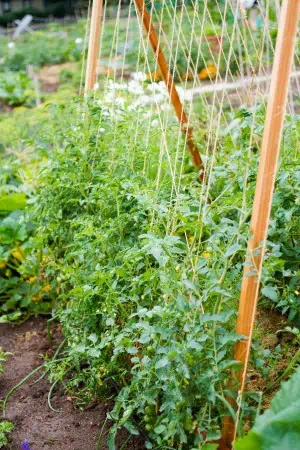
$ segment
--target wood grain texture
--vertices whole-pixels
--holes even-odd
[[[268,228],[277,167],[279,157],[284,118],[286,109],[288,90],[295,48],[298,22],[300,11],[300,0],[284,0],[280,17],[279,30],[276,46],[265,124],[253,207],[250,229],[250,238],[248,244],[246,260],[246,265],[243,276],[236,332],[249,338],[239,342],[236,346],[234,356],[236,360],[242,363],[241,370],[234,373],[233,383],[237,382],[240,395],[244,391],[245,386],[257,305],[265,246]],[[228,418],[224,423],[223,439],[231,445],[236,433],[236,427],[232,419]]]
[[[93,3],[91,15],[90,33],[89,42],[87,62],[86,70],[85,85],[85,94],[86,94],[93,89],[96,81],[96,72],[99,53],[101,21],[103,0],[94,0]]]
[[[137,9],[142,21],[160,70],[169,93],[170,99],[175,111],[177,117],[181,125],[181,131],[185,134],[188,147],[192,157],[193,164],[202,171],[200,178],[204,179],[204,166],[199,151],[194,142],[192,128],[188,126],[188,119],[184,110],[181,102],[166,60],[162,51],[157,34],[152,23],[150,15],[145,5],[144,0],[135,0]]]

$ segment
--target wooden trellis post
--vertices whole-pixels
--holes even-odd
[[[173,106],[181,126],[182,131],[186,137],[188,147],[192,157],[193,164],[200,170],[203,170],[199,178],[204,179],[204,166],[199,151],[194,142],[192,129],[188,124],[188,119],[184,110],[181,102],[166,60],[162,50],[160,46],[157,34],[152,23],[150,15],[146,7],[144,0],[135,0],[136,5],[152,48],[162,75],[170,96],[170,100]]]
[[[284,0],[281,12],[269,97],[258,172],[250,229],[251,236],[249,240],[242,284],[237,324],[237,333],[244,335],[248,338],[241,341],[235,346],[235,359],[242,363],[240,371],[234,373],[234,380],[238,382],[239,394],[239,399],[241,399],[245,386],[257,305],[264,253],[267,234],[277,166],[280,150],[280,145],[286,108],[288,89],[296,43],[297,27],[300,11],[300,0]],[[236,436],[236,429],[239,417],[239,400],[236,423],[230,418],[225,419],[223,437],[225,442],[230,446]]]
[[[99,51],[101,22],[102,8],[103,0],[94,0],[93,3],[91,15],[90,34],[88,49],[88,53],[86,70],[85,87],[85,94],[86,94],[93,89],[96,81],[96,73]]]

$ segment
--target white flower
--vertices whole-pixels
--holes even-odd
[[[167,90],[164,82],[160,82],[158,83],[150,83],[147,87],[148,90],[154,93],[156,92],[165,93],[163,94],[167,95]]]
[[[163,111],[170,111],[172,108],[170,104],[171,103],[165,103],[161,105],[160,104],[160,109]]]
[[[111,111],[110,114],[111,119],[115,120],[117,121],[122,119],[123,118],[122,115],[122,111],[118,110],[114,110],[116,111]]]
[[[140,83],[134,80],[130,80],[128,84],[128,91],[136,95],[142,95],[144,92],[143,88]]]
[[[164,81],[160,81],[158,84],[157,82],[158,88],[161,92],[165,92],[167,95],[167,89],[166,85]]]
[[[127,90],[128,88],[127,84],[125,83],[117,83],[112,81],[114,80],[108,80],[107,87],[108,89],[113,90]]]
[[[115,104],[120,107],[123,108],[124,108],[125,104],[125,99],[121,97],[116,97],[115,100]]]
[[[105,132],[105,128],[99,128],[98,131],[99,135],[100,134]]]
[[[8,44],[8,48],[12,49],[15,48],[15,43],[13,42],[9,42]]]
[[[146,112],[143,114],[143,117],[146,119],[152,117],[153,113],[151,110]]]
[[[111,91],[106,93],[103,99],[105,103],[114,103],[115,95],[114,91]]]
[[[178,88],[177,86],[177,91],[180,99],[182,103],[183,102],[188,101],[190,97],[190,96],[183,88],[179,86]]]
[[[129,111],[132,112],[136,111],[136,107],[133,103],[132,105],[129,105],[128,108]]]
[[[119,109],[116,109],[115,111],[115,115],[119,117],[122,117],[123,113],[123,111]]]
[[[146,95],[141,95],[133,104],[135,108],[139,107],[140,106],[146,106],[147,104],[151,103],[151,97]]]
[[[99,83],[95,83],[94,88],[94,90],[98,90],[99,88]]]
[[[79,37],[75,39],[75,43],[76,45],[80,45],[83,41],[83,39]]]
[[[164,102],[165,98],[164,94],[160,93],[153,95],[152,99],[154,103],[159,103],[157,104]]]
[[[152,120],[151,125],[151,127],[156,128],[159,126],[159,121],[157,119],[153,119],[155,120]]]
[[[131,74],[133,79],[133,80],[142,82],[146,80],[147,78],[146,74],[142,72],[135,72]]]
[[[111,116],[110,115],[110,112],[109,111],[106,107],[102,107],[102,111],[101,112],[102,116],[107,117]]]
[[[255,1],[256,0],[241,0],[240,2],[242,7],[245,9],[248,9],[254,7]]]

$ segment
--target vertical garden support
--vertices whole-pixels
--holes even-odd
[[[200,177],[202,180],[204,176],[204,166],[199,151],[194,142],[192,129],[188,124],[188,119],[184,110],[181,102],[166,60],[162,50],[160,46],[157,34],[152,23],[150,15],[146,7],[144,0],[135,0],[138,12],[140,16],[155,56],[163,78],[169,93],[170,100],[175,110],[178,119],[181,125],[181,129],[186,137],[188,147],[191,154],[193,163],[198,169],[203,171]]]
[[[87,63],[86,69],[85,88],[85,94],[86,94],[93,89],[96,81],[96,73],[98,57],[99,53],[100,37],[101,19],[102,12],[102,8],[103,0],[94,0],[93,3],[91,15],[90,36],[89,41]]]
[[[261,151],[253,208],[250,229],[251,236],[248,242],[246,261],[242,283],[237,325],[237,333],[244,335],[246,339],[239,341],[235,348],[235,359],[241,363],[241,369],[234,373],[233,382],[237,381],[239,390],[239,398],[240,400],[245,387],[256,309],[259,293],[259,288],[268,227],[277,166],[280,150],[280,145],[287,100],[288,89],[294,55],[297,31],[297,27],[300,11],[300,0],[284,0],[281,12],[270,91]],[[230,445],[234,439],[239,416],[238,410],[236,423],[231,419],[227,419],[224,423],[223,439]]]

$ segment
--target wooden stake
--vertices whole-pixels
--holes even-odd
[[[86,94],[93,89],[96,81],[96,72],[99,52],[100,38],[101,18],[102,12],[102,8],[103,0],[94,0],[93,3],[91,15],[90,36],[89,41],[88,54],[86,71],[85,88],[85,94]]]
[[[284,0],[281,12],[270,91],[261,151],[250,229],[251,237],[248,243],[246,262],[242,284],[237,324],[237,333],[244,335],[249,339],[240,341],[235,348],[235,359],[243,364],[241,369],[234,374],[233,380],[238,382],[240,400],[245,387],[257,304],[259,293],[259,287],[268,228],[277,166],[280,150],[280,145],[287,100],[288,89],[294,55],[297,31],[297,27],[300,11],[300,0]],[[238,409],[236,424],[229,418],[225,419],[223,438],[230,445],[236,437],[236,430],[239,417]]]
[[[166,60],[159,44],[159,41],[156,32],[152,23],[150,15],[145,5],[144,0],[135,0],[138,12],[141,18],[153,51],[170,96],[171,102],[175,110],[178,119],[181,125],[181,130],[185,135],[187,140],[187,144],[192,157],[193,164],[202,171],[200,178],[204,179],[204,166],[199,151],[194,142],[192,128],[188,126],[188,119],[186,115],[181,102]]]

